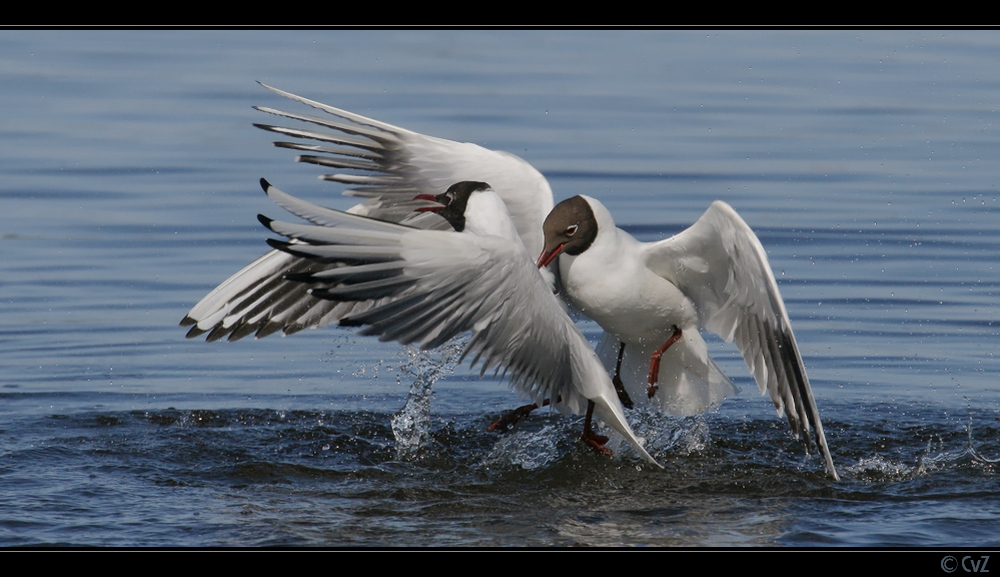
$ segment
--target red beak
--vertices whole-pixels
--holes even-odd
[[[562,252],[565,246],[565,243],[559,245],[554,249],[547,253],[543,250],[537,261],[537,267],[540,268],[547,266]]]
[[[436,201],[436,196],[429,194],[420,194],[415,196],[413,200],[423,200],[435,203],[435,206],[427,206],[416,208],[413,212],[438,212],[445,208],[446,206]]]

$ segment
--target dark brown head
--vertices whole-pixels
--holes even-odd
[[[543,222],[544,248],[536,263],[539,268],[546,266],[554,260],[560,253],[564,252],[570,255],[578,255],[590,247],[596,237],[598,229],[596,219],[592,209],[587,201],[582,196],[575,196],[557,204]]]
[[[418,195],[414,199],[430,200],[443,205],[439,207],[426,207],[415,209],[419,212],[436,212],[448,221],[457,232],[463,232],[465,228],[465,213],[469,198],[473,192],[489,189],[490,185],[484,182],[470,181],[462,181],[452,185],[444,193],[434,196],[427,194]]]

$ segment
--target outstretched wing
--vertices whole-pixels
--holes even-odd
[[[838,479],[827,444],[816,404],[783,301],[763,247],[751,229],[728,204],[717,200],[695,224],[672,238],[646,245],[645,254],[649,268],[673,283],[696,304],[703,327],[730,342],[735,342],[761,391],[769,393],[779,413],[784,413],[796,435],[808,440],[810,427],[815,431],[815,439],[824,458],[827,471]]]
[[[320,178],[352,186],[344,194],[368,199],[349,212],[397,222],[413,217],[414,196],[418,194],[439,194],[458,181],[485,181],[505,203],[510,217],[530,254],[542,249],[542,221],[554,206],[551,189],[543,176],[527,162],[512,154],[487,149],[472,143],[462,143],[424,135],[311,100],[262,84],[266,88],[280,95],[328,114],[322,117],[288,112],[266,107],[255,107],[260,111],[321,127],[288,128],[256,123],[259,128],[300,139],[296,142],[275,142],[276,146],[305,152],[295,160],[351,172],[326,174]],[[438,222],[442,220],[426,213],[423,220]],[[325,143],[316,145],[301,140]]]
[[[319,328],[336,321],[365,304],[324,301],[311,296],[302,284],[288,281],[286,277],[290,275],[318,272],[325,267],[314,262],[280,251],[272,250],[251,263],[214,289],[187,313],[179,325],[191,327],[186,336],[192,338],[207,333],[206,340],[211,341],[227,338],[232,342],[254,333],[258,339],[280,331],[287,335],[308,328]]]
[[[490,370],[509,379],[514,388],[540,405],[547,398],[561,411],[579,414],[587,411],[588,401],[594,401],[600,417],[624,435],[643,456],[655,463],[628,426],[619,401],[599,360],[533,263],[511,227],[510,237],[422,230],[322,208],[292,197],[261,181],[270,198],[312,224],[287,223],[260,217],[262,224],[291,241],[268,241],[276,248],[300,258],[333,266],[289,278],[307,287],[314,297],[334,301],[357,301],[380,299],[378,305],[342,318],[341,324],[364,326],[359,333],[427,348],[437,347],[460,333],[473,332],[462,355],[480,364],[481,375]],[[497,218],[506,219],[501,201],[496,199]]]
[[[321,178],[351,186],[344,194],[367,199],[353,208],[349,212],[423,228],[447,229],[447,223],[436,214],[413,212],[425,202],[413,200],[417,194],[438,194],[456,182],[467,180],[488,182],[505,202],[513,222],[527,247],[541,249],[541,222],[553,206],[552,193],[545,178],[528,163],[511,154],[493,151],[471,144],[430,137],[316,102],[261,84],[273,92],[324,112],[324,117],[285,112],[267,107],[257,107],[261,111],[305,123],[296,128],[257,124],[260,128],[296,139],[274,143],[278,146],[303,152],[296,160],[343,171],[325,175]],[[272,250],[231,277],[194,306],[181,322],[181,326],[190,326],[188,338],[207,333],[207,340],[236,340],[253,333],[258,338],[280,331],[287,335],[306,328],[322,327],[360,309],[367,308],[371,303],[347,303],[326,301],[310,296],[301,283],[288,282],[286,276],[317,272],[324,267],[284,252]]]

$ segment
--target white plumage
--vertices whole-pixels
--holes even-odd
[[[365,330],[385,338],[431,346],[444,342],[446,334],[472,330],[476,335],[469,346],[491,366],[505,367],[536,403],[555,390],[557,396],[582,374],[593,381],[592,354],[581,351],[579,333],[551,297],[531,288],[537,299],[511,294],[504,301],[498,295],[536,284],[540,276],[507,270],[520,260],[483,240],[468,245],[454,241],[475,234],[480,239],[514,234],[532,255],[552,252],[543,242],[543,220],[553,207],[552,193],[543,175],[515,155],[417,133],[263,85],[275,93],[321,111],[320,117],[261,107],[257,110],[310,124],[301,129],[258,124],[259,128],[298,139],[274,145],[303,152],[296,160],[339,170],[321,178],[349,185],[345,193],[365,199],[347,212],[422,229],[449,230],[448,222],[435,214],[414,211],[427,204],[416,195],[437,195],[459,181],[487,181],[509,215],[505,231],[487,230],[496,220],[469,223],[478,233],[421,236],[428,245],[392,244],[409,237],[388,223],[344,219],[344,215],[275,194],[288,208],[321,228],[310,232],[289,227],[292,245],[263,255],[208,294],[181,320],[191,337],[207,333],[207,340],[285,334],[347,320],[371,323]],[[562,253],[559,267],[568,298],[607,331],[598,349],[607,369],[614,368],[619,342],[627,342],[622,373],[633,397],[644,398],[650,355],[672,335],[674,324],[681,328],[680,340],[664,352],[653,404],[670,413],[686,416],[716,405],[737,390],[712,361],[697,329],[704,328],[736,343],[762,391],[767,391],[796,434],[807,437],[812,428],[829,473],[837,478],[805,370],[766,255],[755,235],[728,205],[716,201],[699,221],[678,236],[656,243],[641,243],[615,227],[610,214],[598,201],[587,198],[596,219],[594,244],[581,254]],[[345,269],[332,255],[303,257],[297,250],[324,251],[325,236],[310,243],[302,236],[346,228],[356,244],[337,242],[340,257],[373,261]],[[561,357],[551,350],[531,351],[529,344],[547,340],[572,344]],[[341,282],[321,299],[302,278]],[[616,398],[602,417],[617,427],[627,427]],[[384,285],[367,285],[362,292],[343,276],[350,269],[354,279],[377,278]],[[579,412],[584,393],[563,398],[561,409]],[[538,321],[554,322],[557,328],[543,337]],[[482,312],[501,310],[516,317],[504,319]],[[556,379],[555,371],[568,369],[569,381]],[[455,261],[443,262],[439,256],[455,250]],[[525,277],[491,286],[515,273]],[[400,297],[399,288],[423,295]],[[536,372],[543,384],[526,384]],[[492,212],[471,210],[472,219]],[[472,297],[484,299],[480,306],[472,306]],[[590,394],[604,386],[591,383]],[[520,352],[500,350],[506,344]],[[396,299],[391,306],[379,299]],[[418,305],[431,307],[418,314]]]
[[[359,333],[427,348],[437,347],[457,335],[472,331],[462,356],[481,364],[481,374],[492,368],[508,376],[514,389],[539,405],[548,398],[559,411],[583,415],[591,401],[599,417],[624,436],[643,457],[655,464],[627,423],[619,399],[599,359],[532,262],[507,213],[504,202],[489,188],[473,191],[467,202],[463,232],[422,230],[319,207],[290,196],[262,181],[265,191],[277,203],[312,224],[285,223],[261,217],[263,224],[292,242],[270,242],[280,250],[302,259],[340,265],[290,279],[307,286],[313,295],[323,299],[355,301],[381,299],[377,305],[341,319],[342,324],[364,326]]]
[[[550,187],[544,177],[527,162],[509,153],[489,150],[470,143],[461,143],[420,134],[263,85],[275,93],[314,108],[326,114],[322,117],[285,112],[267,107],[256,107],[260,111],[316,125],[319,129],[281,127],[257,123],[261,129],[304,140],[293,142],[275,142],[276,146],[304,152],[296,160],[345,171],[325,175],[320,178],[351,185],[345,194],[366,199],[348,212],[423,228],[445,230],[451,227],[436,214],[413,212],[427,203],[413,200],[417,194],[438,194],[459,181],[487,181],[506,206],[513,223],[530,255],[542,249],[542,222],[554,204]],[[182,321],[182,326],[190,326],[188,338],[207,333],[207,340],[236,340],[252,334],[259,338],[278,332],[289,335],[305,328],[320,328],[370,303],[347,303],[316,299],[299,283],[287,281],[286,276],[314,272],[319,265],[273,250],[242,269],[201,300]]]
[[[698,330],[704,328],[737,345],[762,392],[768,392],[779,412],[785,414],[794,432],[807,438],[812,428],[829,475],[838,478],[826,441],[818,411],[785,307],[763,248],[755,234],[729,205],[717,200],[695,224],[670,239],[644,244],[615,226],[610,213],[599,201],[580,195],[557,205],[545,222],[546,246],[538,262],[548,262],[558,255],[560,276],[567,295],[576,307],[600,324],[610,336],[602,345],[602,357],[611,369],[619,341],[626,344],[622,367],[623,381],[631,399],[645,399],[667,412],[681,416],[702,412],[737,391],[709,356],[707,347]],[[651,356],[675,334],[675,327],[681,330],[680,338],[664,351],[657,375],[651,375]],[[651,397],[647,393],[647,377],[654,379],[657,388]]]

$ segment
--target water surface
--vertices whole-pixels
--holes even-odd
[[[1000,235],[996,169],[1000,152],[1000,35],[993,32],[493,32],[481,31],[25,32],[0,32],[0,171],[0,513],[1,545],[322,546],[743,546],[996,546],[999,506],[996,478],[1000,446],[997,351]],[[210,289],[266,250],[256,213],[282,216],[256,186],[261,176],[296,195],[342,209],[353,204],[251,123],[273,121],[250,106],[292,107],[255,80],[421,132],[517,153],[546,174],[558,199],[583,193],[603,200],[620,225],[645,241],[667,237],[693,222],[715,198],[728,201],[757,232],[770,257],[801,347],[842,483],[827,481],[818,456],[807,456],[751,380],[734,347],[713,341],[713,355],[744,392],[706,416],[679,421],[644,412],[629,415],[666,469],[653,470],[623,448],[615,461],[592,454],[575,441],[582,421],[539,413],[505,437],[485,432],[490,421],[519,400],[502,385],[461,369],[434,384],[429,417],[401,441],[392,420],[407,404],[412,383],[441,361],[333,328],[228,344],[185,340],[177,321]],[[585,333],[595,342],[600,329],[584,322]]]

